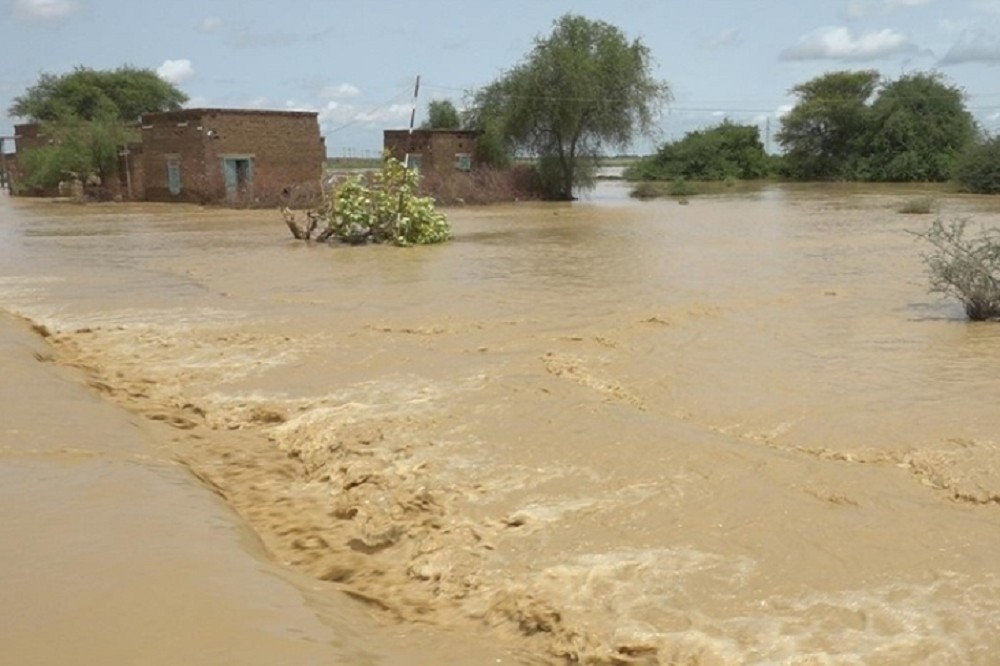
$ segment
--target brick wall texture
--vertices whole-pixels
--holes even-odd
[[[434,171],[441,174],[456,171],[459,153],[469,155],[472,168],[480,164],[476,154],[476,144],[477,132],[465,130],[415,130],[411,133],[407,130],[384,130],[384,147],[396,160],[403,161],[407,153],[421,154],[421,169]]]
[[[268,205],[309,192],[318,192],[325,167],[326,147],[320,133],[316,112],[298,112],[210,109],[189,109],[180,111],[147,114],[142,117],[142,148],[134,167],[145,191],[134,191],[134,197],[157,201],[191,201],[204,203],[225,202],[238,205]],[[248,182],[236,192],[227,191],[224,163],[226,159],[248,160],[251,172]],[[176,195],[170,191],[169,166],[173,161],[179,168],[181,190]]]

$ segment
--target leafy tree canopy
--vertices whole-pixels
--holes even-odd
[[[855,160],[867,135],[869,107],[867,103],[875,91],[880,75],[874,70],[829,72],[791,89],[799,98],[798,103],[781,119],[781,128],[776,138],[785,151],[785,166],[792,177],[805,180],[828,180],[849,179],[854,176]]]
[[[987,137],[970,146],[958,157],[953,173],[955,179],[963,189],[969,192],[983,194],[1000,194],[1000,137]]]
[[[939,181],[949,178],[960,154],[975,141],[977,129],[971,114],[966,110],[963,92],[936,73],[914,73],[880,84],[877,71],[837,71],[823,75],[792,89],[801,98],[792,111],[783,118],[778,140],[785,150],[784,163],[788,175],[796,179],[813,180]]]
[[[425,129],[459,129],[462,124],[460,115],[453,103],[449,100],[432,100],[428,106],[428,117],[421,127]]]
[[[941,181],[949,179],[958,156],[974,141],[977,131],[973,116],[966,110],[963,91],[949,84],[937,73],[916,73],[904,76],[883,86],[871,108],[868,179],[879,181]]]
[[[37,83],[15,98],[8,110],[9,115],[35,122],[44,121],[57,121],[69,118],[91,121],[101,118],[114,118],[124,121],[136,121],[142,113],[178,109],[189,98],[172,84],[163,80],[152,70],[124,66],[112,71],[96,70],[80,67],[67,74],[57,75],[42,73]]]
[[[710,181],[731,179],[752,180],[768,176],[769,160],[760,137],[759,129],[752,125],[740,125],[727,120],[712,128],[687,133],[681,140],[663,145],[656,154],[633,165],[625,175],[632,180],[674,180],[679,178]]]
[[[660,104],[669,97],[668,85],[653,78],[650,50],[639,40],[629,41],[618,28],[602,21],[590,20],[578,15],[567,14],[556,20],[550,36],[536,38],[534,47],[525,59],[500,78],[474,94],[468,119],[471,126],[483,131],[484,141],[494,141],[489,148],[521,153],[539,158],[539,168],[545,188],[552,198],[571,199],[575,188],[591,185],[596,160],[605,147],[625,149],[637,133],[651,133]]]
[[[123,66],[111,72],[80,67],[67,74],[57,75],[42,73],[37,83],[16,98],[8,110],[9,115],[42,124],[41,131],[49,140],[48,145],[24,152],[25,185],[31,187],[51,187],[64,180],[75,178],[85,182],[95,177],[104,185],[117,171],[119,149],[135,137],[128,124],[137,120],[143,113],[179,109],[188,97],[171,84],[159,78],[152,70]]]

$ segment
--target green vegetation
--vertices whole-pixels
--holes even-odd
[[[975,140],[976,130],[971,114],[966,110],[962,91],[946,83],[941,75],[934,73],[913,73],[878,87],[879,75],[874,70],[830,72],[793,88],[800,100],[783,119],[777,139],[785,150],[783,165],[786,176],[796,180],[861,180],[881,182],[940,182],[948,179],[959,156]]]
[[[23,159],[25,178],[24,187],[42,189],[55,186],[66,179],[75,179],[84,182],[94,178],[103,183],[118,172],[118,153],[121,147],[137,138],[137,132],[118,121],[109,118],[86,120],[74,118],[67,118],[59,122],[43,124],[44,133],[52,141],[49,145],[24,152]]]
[[[447,100],[432,100],[428,106],[428,118],[421,126],[422,129],[459,129],[462,124],[460,115],[451,101]]]
[[[976,127],[971,114],[966,110],[962,91],[946,83],[938,73],[914,73],[884,85],[870,109],[867,146],[869,161],[860,175],[867,180],[885,182],[941,182],[949,179],[959,156],[976,138]]]
[[[970,193],[989,194],[1000,194],[1000,137],[986,137],[969,147],[957,160],[954,171],[954,177],[959,186]]]
[[[326,161],[327,168],[330,170],[349,170],[372,169],[377,169],[382,167],[384,161],[382,157],[329,157]]]
[[[1000,318],[1000,229],[984,229],[976,236],[967,236],[968,220],[963,219],[946,224],[937,219],[927,231],[918,235],[933,247],[924,257],[928,272],[931,292],[953,297],[961,301],[969,320],[980,321]]]
[[[16,98],[8,110],[10,116],[37,122],[58,122],[66,119],[95,120],[114,118],[123,121],[137,121],[144,112],[178,110],[188,98],[183,92],[158,77],[154,71],[126,66],[112,71],[104,71],[78,67],[73,72],[59,76],[43,73],[36,84],[26,90],[24,94]]]
[[[652,62],[649,49],[639,39],[629,42],[619,29],[602,21],[594,21],[568,13],[557,20],[550,36],[537,38],[530,54],[502,77],[473,94],[465,125],[481,131],[480,147],[491,164],[508,163],[515,152],[537,159],[537,168],[544,188],[551,199],[572,200],[574,190],[593,186],[597,161],[605,147],[626,148],[637,134],[651,132],[658,107],[668,97],[668,87],[651,76]]]
[[[450,228],[444,216],[436,210],[433,198],[417,196],[419,174],[392,157],[386,157],[381,170],[362,176],[353,176],[341,182],[329,193],[323,206],[307,212],[308,226],[303,228],[289,209],[282,210],[286,223],[297,239],[308,240],[321,222],[325,222],[325,229],[316,237],[318,241],[338,240],[348,244],[389,243],[402,246],[442,243],[450,238]]]
[[[739,125],[726,121],[718,126],[701,131],[690,132],[682,139],[676,142],[664,144],[654,155],[640,160],[630,165],[625,172],[625,179],[646,181],[682,179],[710,181],[723,181],[728,179],[753,180],[767,177],[769,169],[769,159],[761,142],[758,128],[750,125]]]
[[[661,146],[654,155],[643,158],[626,171],[625,178],[636,181],[689,179],[698,181],[759,179],[774,176],[803,181],[940,182],[954,178],[966,191],[1000,193],[1000,142],[990,139],[977,140],[977,126],[965,106],[964,93],[937,73],[913,73],[883,83],[875,70],[829,72],[792,88],[799,101],[782,119],[776,138],[785,152],[779,156],[766,155],[756,127],[725,122],[718,126],[686,134],[681,140]],[[904,212],[933,212],[934,201],[913,201],[904,206]],[[653,196],[653,190],[646,189],[640,195]]]
[[[187,98],[185,94],[161,79],[151,70],[124,67],[111,71],[100,71],[80,67],[65,75],[42,74],[38,82],[15,100],[8,110],[9,115],[41,124],[41,133],[51,141],[48,145],[25,152],[24,159],[27,186],[41,188],[51,187],[70,177],[84,182],[95,180],[102,183],[117,173],[119,150],[135,137],[132,125],[142,113],[178,109]]]
[[[782,126],[776,138],[785,151],[783,165],[787,175],[796,180],[851,180],[857,175],[857,160],[865,153],[869,114],[867,102],[876,89],[879,76],[875,70],[853,72],[844,71],[825,74],[793,88],[792,92],[799,97],[799,101],[781,121]]]

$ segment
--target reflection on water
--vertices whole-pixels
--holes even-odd
[[[632,202],[623,182],[609,181],[576,204],[527,204],[449,211],[455,242],[431,248],[325,247],[292,242],[275,213],[171,207],[68,206],[6,201],[0,202],[0,307],[49,326],[58,358],[92,368],[108,398],[175,429],[169,445],[200,477],[213,483],[253,526],[276,559],[368,602],[383,617],[445,625],[474,637],[485,624],[533,654],[599,660],[647,659],[664,663],[991,663],[1000,615],[997,514],[1000,495],[1000,412],[995,407],[1000,364],[1000,332],[995,325],[966,323],[959,306],[927,295],[919,245],[913,237],[930,219],[895,212],[913,189],[765,185],[753,191],[675,201]],[[941,213],[998,225],[998,216],[983,199],[941,196]]]

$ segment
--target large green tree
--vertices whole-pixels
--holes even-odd
[[[960,89],[946,83],[938,73],[915,73],[904,76],[883,86],[872,106],[870,116],[867,171],[869,179],[879,181],[943,181],[950,177],[957,159],[975,140],[977,131],[974,119],[965,107],[964,94]]]
[[[103,71],[79,67],[67,74],[57,75],[43,73],[37,83],[15,98],[8,111],[9,115],[40,123],[42,132],[50,141],[46,146],[26,151],[23,159],[27,186],[44,188],[53,186],[71,177],[86,181],[94,177],[104,183],[117,173],[117,155],[122,146],[136,137],[133,126],[143,113],[179,109],[187,99],[186,95],[171,84],[161,79],[151,70],[125,66],[112,71]]]
[[[78,67],[69,73],[58,75],[42,73],[37,83],[15,98],[8,110],[10,116],[35,121],[58,121],[67,118],[86,120],[114,117],[124,121],[137,121],[140,115],[147,112],[177,110],[188,98],[183,92],[161,78],[152,70],[124,66],[110,71]]]
[[[653,78],[651,51],[638,39],[631,41],[614,25],[572,14],[567,14],[556,20],[551,35],[536,38],[533,49],[521,62],[495,81],[474,94],[469,116],[472,126],[484,132],[484,140],[510,151],[537,158],[543,185],[551,198],[571,199],[575,189],[592,185],[597,160],[605,148],[626,148],[639,133],[651,133],[661,103],[668,99],[668,85]]]
[[[800,100],[783,118],[776,138],[785,151],[784,165],[790,177],[803,180],[848,180],[856,177],[857,161],[868,135],[870,109],[867,103],[875,92],[879,79],[879,73],[873,70],[859,71],[841,71],[828,73],[796,86],[791,90]]]

